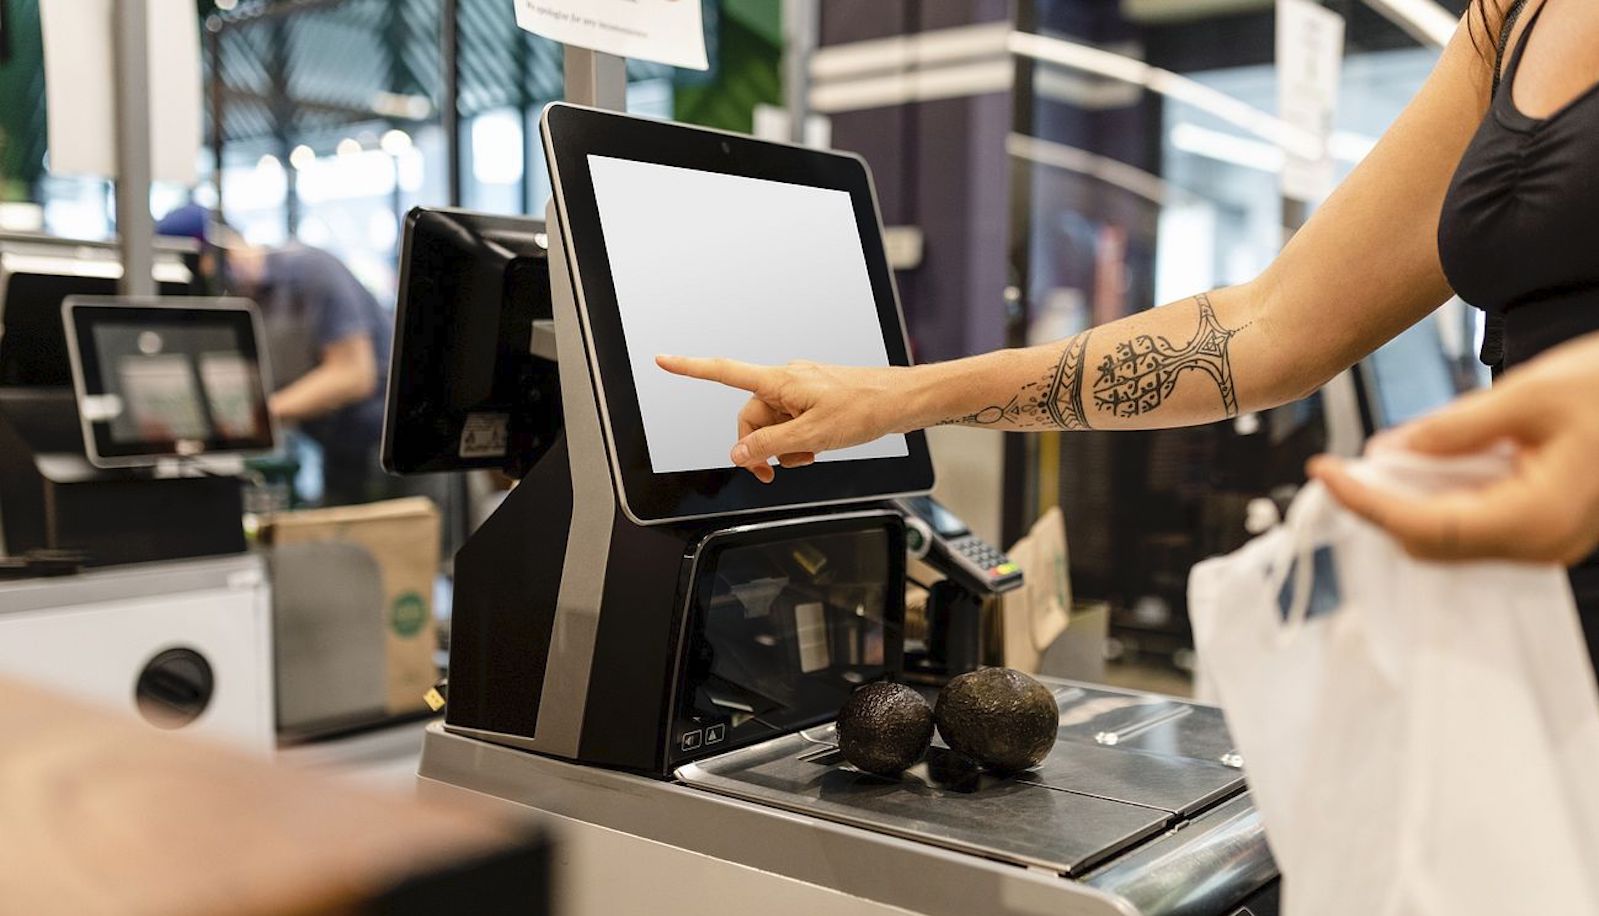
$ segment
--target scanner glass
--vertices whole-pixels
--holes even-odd
[[[675,762],[749,743],[832,718],[854,689],[900,669],[904,595],[891,584],[903,580],[903,528],[880,521],[851,522],[846,518],[809,524],[792,531],[736,533],[714,537],[700,552],[689,610],[686,648],[670,756]]]

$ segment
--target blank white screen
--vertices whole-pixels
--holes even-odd
[[[760,364],[781,364],[797,359],[851,366],[888,366],[889,362],[849,193],[593,155],[589,163],[652,468],[657,474],[733,466],[728,455],[737,437],[737,415],[749,395],[717,384],[669,375],[654,364],[656,355],[719,356]],[[904,436],[892,435],[868,444],[818,455],[820,462],[907,456]]]

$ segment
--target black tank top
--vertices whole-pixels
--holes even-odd
[[[1536,119],[1522,114],[1513,103],[1513,88],[1525,48],[1543,10],[1542,5],[1528,21],[1480,126],[1460,162],[1443,205],[1437,238],[1442,265],[1454,290],[1465,301],[1489,312],[1490,324],[1501,329],[1501,351],[1496,354],[1492,337],[1485,343],[1484,360],[1497,369],[1512,367],[1559,343],[1599,329],[1599,85],[1595,85],[1546,118]]]
[[[1513,103],[1513,90],[1523,53],[1547,1],[1531,17],[1491,98],[1489,110],[1461,160],[1444,202],[1437,236],[1441,263],[1453,288],[1462,299],[1489,312],[1482,359],[1497,371],[1515,366],[1564,341],[1599,330],[1599,84],[1591,87],[1548,117],[1537,119],[1522,114]],[[1598,552],[1570,569],[1571,582],[1591,659],[1599,669],[1599,556]],[[1509,11],[1501,38],[1501,50],[1522,2]]]

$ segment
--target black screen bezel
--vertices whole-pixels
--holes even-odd
[[[273,452],[276,445],[276,427],[265,402],[272,388],[261,337],[261,326],[252,302],[241,299],[178,299],[162,304],[152,301],[109,301],[69,297],[62,306],[80,415],[85,434],[86,454],[92,464],[102,467],[123,467],[154,463],[160,459],[228,454],[249,456]],[[100,323],[122,324],[148,322],[169,326],[216,326],[232,330],[243,354],[260,368],[261,399],[256,406],[257,426],[263,433],[251,438],[209,437],[204,440],[171,440],[124,443],[113,439],[110,422],[90,420],[84,410],[85,398],[108,393],[98,351],[93,344],[95,328]]]
[[[806,468],[780,470],[772,484],[762,484],[747,471],[733,467],[661,474],[652,468],[587,157],[594,155],[844,191],[850,193],[890,365],[911,365],[903,320],[883,245],[881,225],[869,172],[859,157],[760,141],[749,137],[558,103],[545,107],[541,126],[568,264],[598,378],[596,384],[623,507],[636,522],[649,523],[797,506],[847,502],[925,492],[933,486],[933,469],[923,432],[906,433],[907,456],[817,463]],[[728,447],[734,443],[735,417],[728,416]]]

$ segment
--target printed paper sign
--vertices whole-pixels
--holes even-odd
[[[565,44],[630,58],[652,61],[704,71],[708,66],[700,2],[696,0],[515,0],[516,25],[527,31]]]
[[[1321,139],[1324,153],[1315,161],[1288,152],[1281,177],[1283,196],[1313,202],[1330,192],[1334,182],[1333,161],[1325,149],[1337,104],[1345,30],[1343,17],[1311,0],[1277,0],[1276,46],[1280,117],[1286,122]]]
[[[113,0],[41,0],[40,9],[46,83],[50,171],[59,174],[87,174],[111,177],[116,175],[114,104]],[[200,42],[193,3],[188,0],[151,0],[147,3],[151,179],[193,185],[202,136]]]

